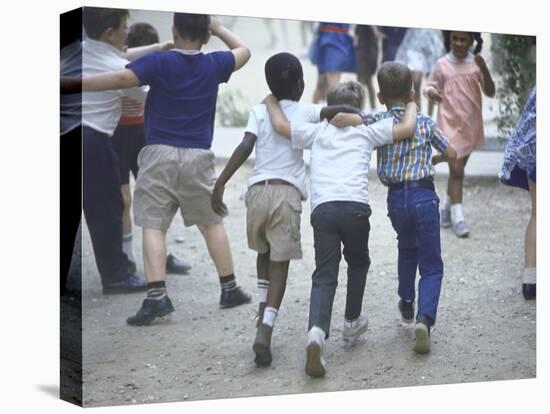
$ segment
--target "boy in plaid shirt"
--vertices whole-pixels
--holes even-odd
[[[444,159],[456,159],[456,151],[450,146],[446,137],[431,118],[419,113],[414,134],[411,138],[378,148],[377,171],[379,178],[388,188],[388,215],[397,234],[398,244],[398,294],[400,298],[398,305],[403,322],[412,323],[414,316],[415,280],[418,267],[420,275],[415,332],[416,340],[414,351],[418,353],[426,353],[430,351],[430,328],[435,323],[443,273],[443,264],[441,256],[439,219],[439,199],[435,191],[433,180],[435,173],[434,164]],[[397,123],[404,113],[405,103],[411,99],[412,89],[412,78],[410,70],[405,65],[394,62],[386,62],[381,67],[377,75],[380,91],[378,95],[379,101],[387,106],[387,111],[359,116],[352,114],[339,114],[331,121],[338,126],[354,125],[363,123],[367,125],[382,119],[393,117]],[[441,154],[432,157],[432,144]]]

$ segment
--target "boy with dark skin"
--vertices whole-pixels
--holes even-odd
[[[305,185],[305,165],[302,151],[292,148],[290,142],[273,130],[265,105],[258,105],[252,109],[248,125],[242,142],[236,149],[216,182],[212,197],[212,208],[220,215],[227,214],[223,198],[226,183],[248,158],[256,146],[256,157],[255,166],[248,181],[247,203],[247,231],[249,247],[257,252],[257,270],[259,294],[259,317],[253,349],[256,355],[255,361],[258,366],[269,366],[272,360],[270,346],[274,322],[285,292],[290,260],[302,258],[299,230],[301,203],[307,196]],[[346,105],[341,105],[323,108],[317,105],[299,103],[304,89],[303,71],[299,60],[291,54],[279,53],[268,59],[265,66],[266,80],[273,95],[278,99],[293,122],[317,122],[321,119],[330,118],[339,111],[357,113],[359,109]]]

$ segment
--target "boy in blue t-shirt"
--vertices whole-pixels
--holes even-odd
[[[128,64],[125,70],[82,78],[82,90],[123,89],[140,85],[150,85],[145,108],[145,132],[147,146],[139,153],[138,162],[140,170],[134,193],[134,211],[135,223],[143,228],[144,267],[148,286],[147,296],[137,314],[127,319],[129,325],[146,325],[156,318],[166,315],[174,310],[166,291],[166,250],[165,233],[179,207],[186,226],[197,225],[206,242],[220,279],[221,288],[220,307],[225,308],[241,305],[251,300],[251,296],[236,285],[230,248],[221,217],[213,211],[210,200],[215,181],[214,156],[211,150],[218,85],[229,80],[232,72],[242,67],[250,59],[250,51],[233,33],[206,15],[175,13],[173,27],[174,49],[166,52],[151,53]],[[231,50],[204,54],[200,50],[212,35],[219,37]]]

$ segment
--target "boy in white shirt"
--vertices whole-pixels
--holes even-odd
[[[246,195],[247,215],[247,235],[249,247],[257,252],[257,267],[259,302],[257,333],[254,343],[255,361],[258,366],[267,366],[271,364],[272,358],[270,347],[273,327],[285,292],[290,260],[302,258],[300,229],[301,201],[307,199],[305,163],[302,149],[292,148],[288,139],[278,135],[273,129],[265,104],[260,104],[252,108],[243,141],[235,150],[215,185],[212,197],[212,208],[220,215],[226,214],[223,196],[225,185],[237,170],[248,158],[255,147],[256,151],[254,167],[248,180],[248,190]],[[280,104],[286,116],[293,122],[299,124],[312,122],[316,123],[341,111],[358,113],[360,111],[347,105],[342,105],[325,108],[319,105],[299,103],[304,88],[303,71],[299,60],[290,53],[278,53],[269,58],[265,65],[266,80],[271,91]]]
[[[344,329],[343,334],[345,343],[351,343],[367,330],[367,317],[361,313],[362,303],[368,269],[370,265],[368,242],[370,227],[369,218],[371,211],[368,202],[368,171],[371,155],[375,147],[395,142],[411,136],[416,126],[416,106],[413,101],[408,103],[406,112],[400,124],[394,124],[393,119],[383,120],[368,126],[337,128],[326,121],[319,123],[289,123],[276,99],[268,96],[266,103],[274,128],[278,133],[291,139],[293,148],[311,148],[311,222],[314,232],[314,239],[316,268],[313,274],[310,301],[307,353],[305,370],[308,375],[316,377],[325,376],[326,368],[323,354],[324,340],[328,338],[334,297],[338,281],[338,268],[341,257],[341,244],[348,267],[348,279]],[[362,109],[364,101],[364,91],[358,82],[347,82],[335,85],[328,90],[327,101],[329,105],[348,104]]]

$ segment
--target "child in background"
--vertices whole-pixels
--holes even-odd
[[[395,124],[393,119],[387,119],[368,126],[337,128],[326,121],[319,123],[289,123],[276,99],[268,96],[267,103],[271,121],[279,134],[291,139],[293,148],[311,148],[311,223],[313,227],[316,268],[312,276],[308,331],[307,353],[305,371],[309,376],[320,377],[327,373],[324,358],[324,341],[329,337],[333,303],[338,281],[338,271],[342,253],[348,265],[348,279],[343,337],[346,344],[352,344],[367,328],[367,316],[361,312],[367,274],[370,264],[368,245],[370,228],[369,217],[371,213],[368,195],[368,172],[371,155],[375,147],[406,138],[413,134],[416,123],[416,105],[411,101],[400,124]],[[364,89],[359,83],[351,81],[332,86],[327,93],[327,104],[332,105],[348,104],[361,109],[364,103]]]
[[[257,332],[253,347],[256,356],[255,361],[258,366],[269,366],[272,360],[270,347],[273,328],[285,291],[290,260],[302,258],[300,229],[301,201],[307,199],[306,172],[302,149],[292,148],[291,143],[274,131],[265,104],[254,106],[251,112],[243,141],[236,149],[216,182],[212,197],[213,210],[222,216],[225,212],[223,197],[226,184],[255,148],[256,152],[254,167],[248,180],[248,189],[245,200],[247,208],[247,235],[249,248],[257,252],[257,269],[259,301]],[[294,123],[317,122],[342,110],[352,110],[341,106],[322,108],[318,105],[299,103],[304,89],[303,71],[300,61],[290,53],[279,53],[270,57],[265,64],[265,76],[270,89],[279,102],[286,116]]]
[[[318,78],[312,101],[316,104],[326,100],[326,94],[329,87],[340,82],[341,72],[350,72],[355,73],[356,67],[355,53],[353,43],[353,39],[349,32],[350,24],[320,22],[317,33],[311,45],[309,54],[312,63],[317,66],[318,74]]]
[[[375,110],[375,90],[373,84],[372,79],[377,70],[379,50],[378,45],[378,41],[380,34],[376,26],[360,25],[356,25],[354,42],[355,44],[357,68],[357,80],[366,87],[369,104],[371,110]]]
[[[415,284],[417,269],[420,273],[420,280],[418,286],[418,309],[416,317],[414,352],[427,353],[431,349],[430,328],[435,323],[443,273],[443,265],[441,254],[438,205],[439,201],[433,184],[434,168],[431,162],[432,145],[449,160],[456,159],[456,153],[434,121],[429,117],[419,113],[416,119],[416,129],[412,137],[394,144],[386,145],[378,148],[377,172],[380,180],[388,189],[388,215],[397,234],[398,244],[398,294],[400,298],[398,305],[403,323],[411,323],[414,319]],[[364,123],[368,125],[388,118],[399,120],[403,115],[406,103],[411,99],[413,83],[411,71],[407,66],[396,62],[386,62],[381,67],[377,75],[380,91],[378,96],[381,104],[387,105],[387,111],[366,115],[362,119],[355,115],[337,115],[332,121],[340,126]]]
[[[137,268],[133,250],[132,222],[130,212],[132,197],[129,182],[130,171],[136,180],[139,169],[137,162],[138,154],[145,145],[144,114],[144,103],[123,96],[120,121],[112,137],[112,144],[118,156],[120,169],[121,189],[123,204],[122,222],[123,226],[123,251],[127,255],[131,271],[135,272]],[[126,44],[129,49],[159,43],[159,35],[155,28],[147,23],[136,23],[130,26]],[[167,273],[184,273],[190,270],[190,266],[172,254],[168,254],[166,263]]]
[[[462,209],[464,172],[470,153],[484,142],[484,136],[482,110],[482,92],[489,97],[493,97],[495,93],[495,85],[485,61],[479,53],[482,47],[482,39],[480,33],[457,31],[444,31],[445,47],[449,53],[438,60],[426,83],[423,91],[425,96],[439,104],[437,119],[437,123],[448,137],[450,143],[457,152],[457,160],[448,160],[449,172],[447,191],[440,210],[441,216],[441,227],[452,227],[457,237],[468,237],[469,229],[466,224]],[[475,40],[476,46],[472,54],[470,50]],[[433,162],[438,163],[441,159],[436,156]]]
[[[175,13],[173,25],[174,51],[152,53],[128,64],[125,70],[96,75],[82,80],[82,90],[100,90],[123,89],[141,85],[149,85],[145,114],[146,147],[140,152],[138,162],[140,170],[135,189],[134,215],[136,224],[143,228],[144,265],[147,282],[147,296],[137,314],[127,319],[129,325],[147,325],[155,319],[171,313],[174,309],[166,289],[166,231],[179,207],[185,226],[196,225],[203,236],[219,277],[221,292],[219,304],[222,309],[249,303],[252,297],[237,285],[230,248],[222,217],[214,212],[211,205],[211,196],[215,180],[214,155],[210,149],[212,143],[216,101],[219,84],[228,81],[232,73],[242,67],[250,59],[250,51],[237,36],[207,15]],[[211,35],[219,37],[231,50],[203,54],[200,50],[209,40]]]

